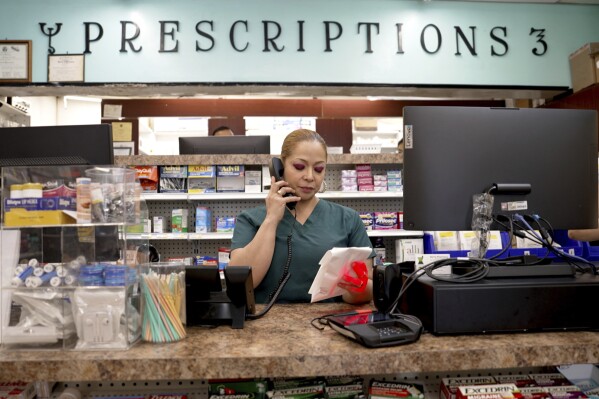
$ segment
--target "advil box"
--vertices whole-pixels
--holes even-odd
[[[159,191],[162,193],[182,193],[186,192],[187,172],[187,166],[168,166],[159,166],[159,172],[160,178]]]
[[[217,165],[217,170],[216,177],[217,175],[216,190],[218,192],[245,192],[245,172],[244,165]]]
[[[188,183],[187,192],[191,194],[210,193],[216,192],[216,167],[212,165],[190,165],[188,168]]]

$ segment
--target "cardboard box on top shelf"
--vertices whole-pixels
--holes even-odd
[[[584,45],[569,56],[570,71],[573,91],[576,92],[587,87],[599,82],[599,42],[592,42]]]

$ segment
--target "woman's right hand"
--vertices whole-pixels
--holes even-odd
[[[285,194],[290,193],[294,194],[295,190],[290,187],[286,181],[282,180],[276,181],[274,177],[271,176],[271,186],[266,198],[266,218],[272,217],[275,221],[281,221],[285,213],[288,202],[293,202],[302,199],[294,196],[284,197]]]

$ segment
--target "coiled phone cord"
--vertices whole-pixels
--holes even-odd
[[[294,220],[291,231],[287,238],[287,258],[286,263],[284,267],[283,272],[276,288],[270,293],[269,297],[269,301],[267,304],[259,313],[246,315],[246,319],[256,319],[260,318],[266,314],[272,307],[278,298],[284,287],[291,276],[289,271],[292,258],[292,247],[291,242],[293,231],[293,227],[295,226],[296,220]]]

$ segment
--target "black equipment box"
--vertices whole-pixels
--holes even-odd
[[[447,334],[524,332],[531,331],[599,330],[599,320],[594,305],[599,297],[599,276],[588,274],[581,274],[573,277],[541,277],[494,279],[485,279],[470,283],[457,283],[438,281],[426,276],[422,276],[408,288],[402,301],[402,313],[416,316],[422,321],[425,331],[438,335]]]

